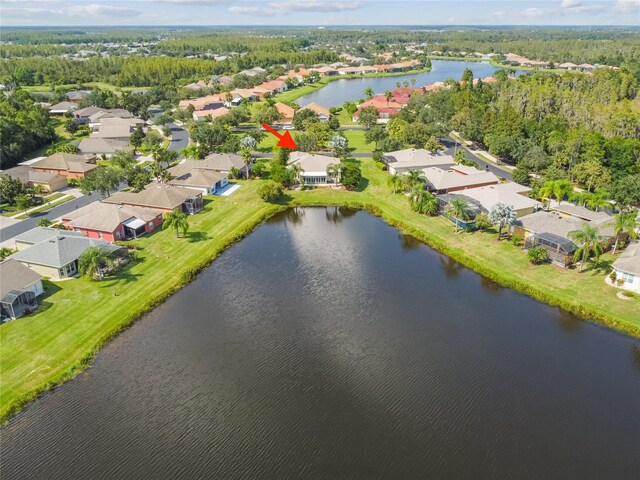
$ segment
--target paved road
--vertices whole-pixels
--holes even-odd
[[[70,201],[55,207],[49,211],[33,215],[28,218],[7,227],[0,229],[0,242],[3,242],[35,227],[37,222],[42,219],[46,218],[53,221],[64,214],[93,202],[99,199],[99,194],[95,193],[90,196],[83,196]]]
[[[458,146],[457,149],[463,149],[465,152],[466,158],[475,162],[483,168],[487,168],[497,176],[512,181],[512,176],[510,172],[484,160],[471,153],[458,142]],[[440,138],[440,142],[446,147],[445,153],[454,156],[456,141],[452,138],[448,136],[446,137]]]
[[[167,125],[171,131],[171,141],[168,149],[177,152],[189,146],[189,132],[185,129],[173,123]]]

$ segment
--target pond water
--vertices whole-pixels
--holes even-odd
[[[637,341],[579,319],[493,283],[365,213],[339,208],[293,209],[275,217],[226,252],[195,280],[103,348],[91,369],[34,402],[2,429],[0,454],[3,479],[159,479],[230,478],[410,479],[425,478],[612,479],[635,478],[640,470],[640,346]]]
[[[460,81],[465,68],[470,68],[474,74],[474,78],[484,78],[492,75],[498,68],[486,62],[452,61],[432,60],[432,70],[415,74],[372,78],[364,78],[344,79],[331,81],[324,87],[311,93],[298,98],[296,101],[301,107],[312,102],[316,102],[326,107],[339,106],[349,101],[354,101],[365,97],[364,90],[370,87],[376,93],[382,93],[386,90],[392,90],[397,87],[397,82],[403,83],[405,81],[409,81],[409,87],[412,79],[416,80],[415,86],[420,87],[432,84],[439,81],[444,81],[450,78]],[[515,74],[519,75],[527,72],[519,69]]]

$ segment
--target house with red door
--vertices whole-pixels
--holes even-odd
[[[107,203],[97,201],[62,216],[62,222],[68,228],[81,233],[90,238],[98,238],[110,242],[128,239],[133,239],[154,231],[162,226],[164,210]]]

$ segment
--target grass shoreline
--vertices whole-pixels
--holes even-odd
[[[280,204],[263,203],[256,194],[260,181],[241,182],[243,187],[230,197],[215,197],[204,211],[192,218],[192,236],[176,240],[173,231],[164,230],[132,242],[141,258],[113,278],[98,283],[80,279],[48,285],[58,289],[42,300],[44,305],[50,297],[52,302],[39,313],[0,326],[0,365],[4,374],[0,380],[4,387],[0,391],[0,424],[5,422],[38,395],[72,378],[88,367],[102,346],[192,280],[225,250],[240,240],[273,215],[292,207],[342,206],[366,210],[402,232],[413,236],[427,245],[498,284],[633,337],[640,337],[640,323],[633,319],[638,300],[613,304],[616,290],[605,286],[599,272],[590,276],[573,272],[554,270],[552,266],[530,267],[525,255],[507,242],[492,242],[493,234],[453,234],[453,227],[443,218],[426,217],[411,211],[404,195],[391,195],[386,186],[386,177],[369,158],[363,161],[363,174],[367,180],[360,191],[344,191],[329,189],[290,192],[290,199]],[[92,315],[87,316],[84,301],[92,304]],[[602,288],[594,293],[589,288]]]

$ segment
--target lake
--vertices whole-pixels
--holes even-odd
[[[470,68],[474,74],[474,78],[484,78],[492,75],[498,68],[487,62],[454,61],[432,60],[432,70],[414,74],[394,76],[345,79],[331,81],[324,87],[299,98],[295,101],[301,106],[314,102],[318,103],[326,107],[339,106],[349,101],[354,101],[365,97],[364,90],[369,87],[376,93],[383,93],[387,90],[393,90],[398,82],[416,80],[415,86],[420,87],[432,84],[439,81],[444,81],[450,78],[460,81],[465,68]],[[517,70],[516,75],[527,73],[527,71]]]
[[[640,342],[498,286],[364,212],[332,207],[290,210],[268,221],[245,239],[227,250],[200,276],[103,348],[90,369],[31,404],[1,430],[1,476],[8,479],[192,479],[197,478],[246,479],[416,479],[420,478],[619,479],[636,477],[640,467]]]

